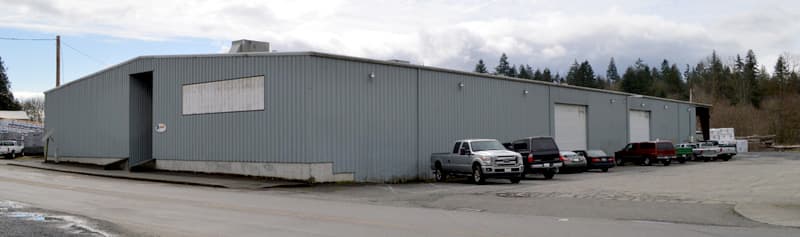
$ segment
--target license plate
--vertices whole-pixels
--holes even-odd
[[[601,161],[607,161],[607,159],[606,158],[602,158]]]
[[[550,167],[550,164],[549,163],[545,163],[544,165],[543,163],[543,167]]]
[[[572,161],[573,161],[577,162],[581,160],[579,159],[573,159]]]

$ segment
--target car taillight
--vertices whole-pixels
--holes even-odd
[[[592,158],[592,162],[600,162],[600,159],[598,158]]]
[[[560,161],[565,161],[566,159],[562,156],[559,157]]]
[[[529,154],[529,156],[527,158],[529,163],[533,163],[535,160],[535,158],[531,155],[533,154]]]

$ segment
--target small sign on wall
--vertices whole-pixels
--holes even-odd
[[[165,123],[158,123],[155,127],[155,131],[159,133],[163,133],[167,131],[166,130],[167,128]]]

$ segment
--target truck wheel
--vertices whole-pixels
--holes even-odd
[[[709,162],[710,160],[710,158],[708,157],[703,157],[702,160],[703,158],[703,162]]]
[[[522,181],[522,176],[518,177],[510,178],[509,181],[514,184],[516,184],[520,183],[521,179]]]
[[[437,166],[435,172],[435,180],[438,182],[443,182],[446,180],[447,174],[441,167],[442,166],[437,164]]]
[[[625,161],[624,160],[620,158],[621,159],[617,159],[616,162],[616,164],[619,166],[623,166],[625,165]]]
[[[729,161],[732,157],[728,155],[725,156],[721,158],[723,159],[721,160],[725,161]]]
[[[646,166],[650,166],[652,165],[652,161],[649,157],[645,157],[642,161],[642,165]]]
[[[477,184],[484,184],[485,182],[485,178],[483,175],[481,167],[478,165],[474,165],[472,171],[472,181]]]
[[[678,161],[681,165],[682,164],[686,163],[686,158],[684,157],[680,157],[679,159],[678,157]]]
[[[665,166],[669,166],[671,163],[671,159],[666,159],[668,160],[663,160],[661,163]]]
[[[555,171],[553,170],[547,170],[543,172],[544,178],[547,180],[549,180],[553,178],[555,174]]]
[[[602,168],[602,170],[601,168],[602,172],[608,172],[608,168]]]

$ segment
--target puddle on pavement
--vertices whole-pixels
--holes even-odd
[[[0,217],[15,219],[40,223],[43,225],[50,225],[62,230],[66,233],[84,236],[109,237],[112,235],[97,228],[90,222],[82,218],[74,216],[48,213],[46,212],[35,211],[35,209],[29,208],[28,205],[18,202],[4,200],[0,200]]]

